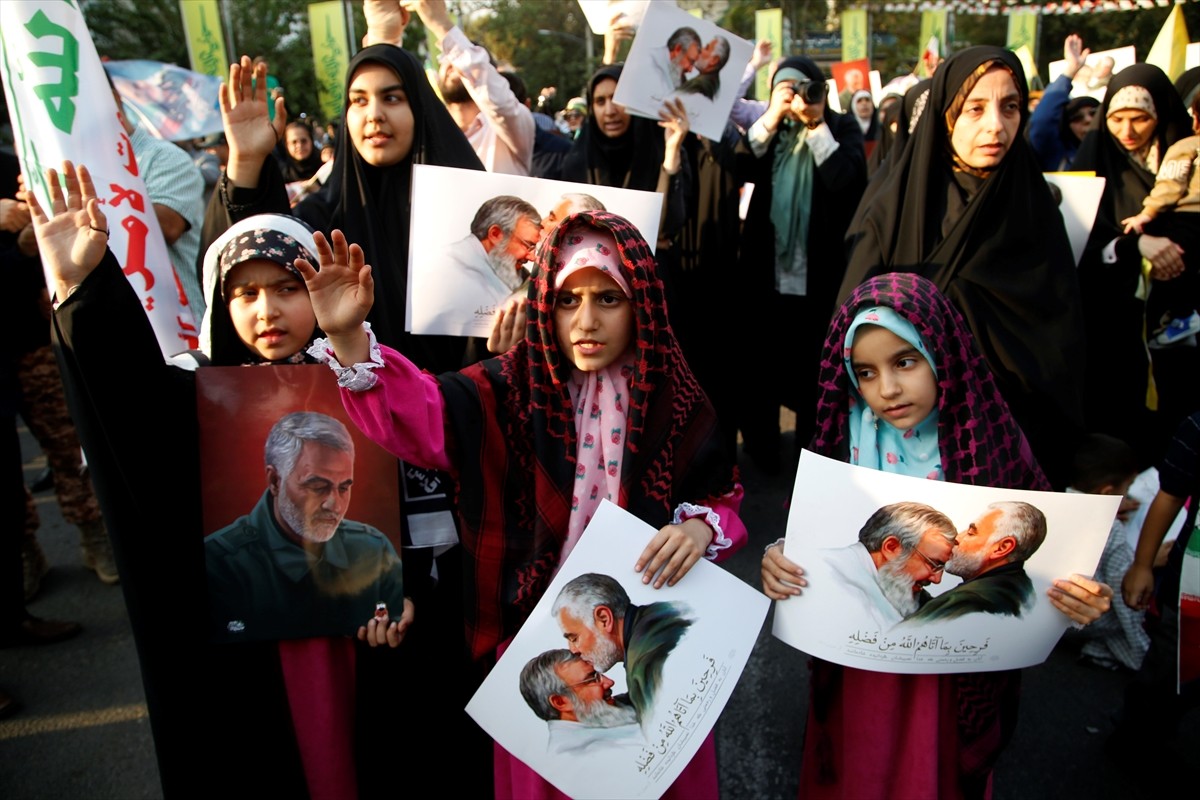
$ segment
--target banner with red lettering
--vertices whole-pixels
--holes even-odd
[[[45,208],[50,208],[45,169],[59,167],[64,159],[89,167],[110,229],[109,245],[143,304],[165,356],[198,347],[197,330],[169,258],[164,239],[133,154],[130,139],[117,116],[117,108],[98,55],[77,2],[70,0],[7,0],[0,4],[0,68],[18,156],[28,185]]]

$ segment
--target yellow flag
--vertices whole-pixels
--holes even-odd
[[[785,56],[783,40],[783,17],[781,8],[774,8],[755,11],[756,42],[765,38],[771,42],[773,59],[777,60]],[[758,72],[756,79],[756,87],[755,96],[761,100],[768,99],[770,94],[769,77],[769,70],[763,69]]]
[[[220,78],[227,76],[230,62],[226,53],[217,0],[180,0],[179,4],[184,28],[192,71]]]
[[[1006,47],[1014,52],[1018,52],[1022,46],[1027,47],[1031,56],[1036,59],[1039,25],[1041,16],[1038,8],[1014,8],[1009,11],[1007,40]]]
[[[310,30],[314,64],[322,113],[328,119],[334,119],[343,114],[345,74],[348,62],[347,35],[342,0],[328,0],[323,2],[309,4]]]
[[[1172,9],[1156,38],[1145,61],[1161,68],[1173,82],[1185,70],[1185,52],[1189,39],[1185,21],[1180,6],[1176,5]]]
[[[842,61],[852,61],[869,58],[868,47],[868,22],[866,9],[854,9],[841,12],[842,56]]]

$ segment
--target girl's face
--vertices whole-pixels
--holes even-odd
[[[882,419],[900,431],[907,431],[926,419],[937,406],[937,382],[931,366],[913,345],[886,329],[875,325],[863,325],[857,329],[851,352],[851,365],[858,382],[859,392],[876,417]]]
[[[414,115],[400,78],[391,68],[376,62],[367,62],[360,66],[354,74],[349,89],[345,126],[357,151],[367,163],[377,167],[388,167],[399,163],[411,154],[414,137]]]
[[[224,279],[224,291],[234,329],[244,344],[264,360],[274,361],[290,357],[301,350],[312,338],[316,325],[316,320],[305,284],[294,274],[275,263],[264,259],[254,259],[235,266]]]
[[[619,137],[626,133],[631,123],[631,119],[624,106],[613,102],[617,81],[611,78],[605,78],[597,82],[593,90],[592,101],[592,113],[600,130],[606,137],[613,138]]]
[[[600,269],[586,268],[569,275],[558,292],[554,310],[555,330],[559,348],[570,363],[582,371],[598,371],[621,359],[632,347],[635,325],[633,305],[616,282]]]
[[[956,155],[967,165],[975,169],[990,170],[998,167],[1016,138],[1021,118],[1021,97],[1012,75],[1002,67],[996,66],[986,72],[970,91],[951,134],[951,144]]]

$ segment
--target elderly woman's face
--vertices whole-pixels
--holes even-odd
[[[1150,140],[1156,129],[1156,120],[1145,111],[1140,109],[1124,109],[1115,112],[1111,112],[1107,118],[1107,126],[1110,133],[1126,151],[1133,152],[1143,149]]]
[[[970,92],[959,116],[955,122],[951,138],[951,144],[956,155],[967,165],[976,169],[989,170],[999,166],[1017,136],[1021,117],[1021,96],[1010,72],[1002,67],[996,66],[986,72],[976,83]]]

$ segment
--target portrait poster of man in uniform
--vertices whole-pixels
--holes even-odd
[[[774,636],[810,655],[859,669],[916,674],[954,673],[1011,669],[1042,663],[1070,624],[1046,594],[1055,581],[1076,574],[1091,576],[1107,538],[1120,499],[1114,497],[1003,489],[926,480],[853,466],[804,451],[798,468],[783,555],[805,569],[807,584],[800,595],[775,603]]]
[[[204,543],[210,617],[209,637],[220,642],[354,635],[372,619],[400,619],[404,605],[396,460],[360,435],[346,419],[334,382],[319,365],[294,365],[269,369],[209,368],[197,372],[203,506],[206,535]]]

